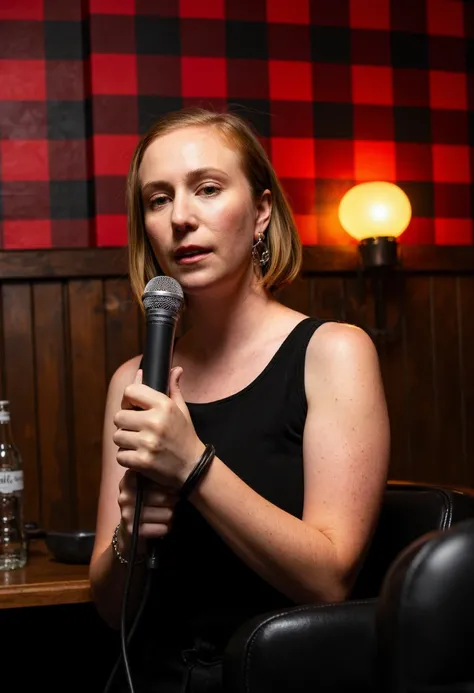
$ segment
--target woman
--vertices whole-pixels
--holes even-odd
[[[140,601],[148,571],[143,561],[147,540],[159,538],[160,563],[133,647],[132,670],[139,691],[220,691],[220,658],[231,633],[250,616],[291,604],[339,601],[348,596],[375,525],[386,480],[389,449],[389,427],[376,350],[366,333],[352,325],[314,319],[279,304],[273,293],[297,275],[302,253],[292,215],[271,164],[248,125],[235,116],[196,109],[171,114],[155,124],[138,145],[131,164],[128,185],[130,278],[139,299],[148,280],[160,272],[176,279],[183,288],[190,328],[175,345],[168,397],[141,384],[140,355],[121,365],[111,379],[105,412],[102,474],[95,544],[90,570],[93,599],[101,616],[118,629],[133,525],[137,474],[146,478],[131,596],[132,610]],[[188,499],[178,502],[178,493],[210,442],[217,452]]]

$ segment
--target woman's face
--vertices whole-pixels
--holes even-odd
[[[271,211],[270,194],[264,195],[261,202],[255,204],[248,182],[242,170],[238,153],[230,147],[213,127],[186,127],[156,139],[146,149],[139,171],[146,231],[152,247],[162,271],[177,280],[189,295],[209,287],[253,277],[251,249],[259,233],[263,233],[268,223]]]

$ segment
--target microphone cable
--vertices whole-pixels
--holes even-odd
[[[136,501],[133,522],[131,546],[121,607],[120,632],[121,652],[110,674],[105,687],[103,693],[110,693],[111,688],[121,664],[124,664],[129,693],[135,693],[128,656],[128,651],[131,641],[141,619],[150,592],[152,580],[152,571],[158,566],[156,545],[152,555],[147,562],[147,573],[144,591],[133,622],[127,636],[127,615],[130,591],[138,543],[139,520],[141,511],[145,479],[137,473],[137,486]]]

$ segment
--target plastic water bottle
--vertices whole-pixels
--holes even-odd
[[[24,567],[27,562],[27,545],[24,526],[23,511],[23,468],[21,455],[13,440],[10,422],[9,402],[5,400],[0,400],[0,570],[5,571],[18,569]]]

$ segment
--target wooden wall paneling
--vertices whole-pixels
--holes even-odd
[[[409,431],[408,431],[411,465],[409,472],[411,479],[425,482],[436,481],[436,476],[433,472],[437,452],[433,429],[436,413],[434,360],[432,350],[432,329],[431,282],[429,276],[408,275],[405,280],[405,327],[407,390],[406,407]]]
[[[385,290],[386,302],[386,323],[388,329],[395,329],[394,334],[386,338],[380,337],[375,340],[379,356],[380,366],[387,403],[391,432],[389,477],[393,479],[411,479],[413,475],[411,452],[409,442],[409,415],[407,407],[409,396],[407,378],[407,365],[409,357],[407,351],[405,316],[400,314],[399,289],[397,285],[397,277],[392,276],[392,281],[388,280]]]
[[[41,517],[40,469],[37,446],[37,412],[35,370],[34,337],[32,315],[31,287],[28,283],[0,284],[2,296],[2,314],[4,370],[3,378],[5,386],[4,395],[10,402],[13,437],[23,459],[24,478],[25,520],[39,522]]]
[[[463,464],[462,475],[465,485],[474,488],[474,321],[473,317],[474,297],[474,276],[461,276],[458,281],[458,285],[460,294],[459,299],[460,354],[461,368],[462,423],[463,435]]]
[[[316,276],[308,277],[310,296],[310,306],[311,314],[322,319],[337,320],[345,320],[346,311],[345,306],[344,279],[340,276],[330,276],[318,275]]]
[[[38,431],[38,446],[41,465],[40,485],[42,502],[41,523],[45,529],[66,530],[73,528],[75,521],[75,492],[71,470],[71,438],[69,410],[70,401],[67,383],[69,368],[65,330],[63,295],[61,282],[50,282],[33,284],[35,348]]]
[[[106,378],[105,327],[103,281],[95,280],[72,280],[69,284],[69,300],[72,388],[72,399],[74,410],[74,446],[78,512],[77,521],[79,529],[94,529],[95,525],[100,477],[102,438],[102,432],[107,383]]]
[[[276,292],[275,297],[284,305],[308,315],[311,315],[311,307],[310,284],[307,277],[300,276],[295,279],[293,283],[283,288]]]
[[[437,481],[449,483],[462,483],[462,437],[461,412],[461,375],[458,311],[459,294],[457,285],[458,279],[454,276],[447,275],[432,277],[433,348],[435,368],[435,387],[436,407],[433,431],[435,437],[437,457],[435,464]]]
[[[133,298],[128,279],[106,279],[104,283],[105,333],[106,339],[106,377],[108,385],[115,370],[124,362],[140,353],[140,329],[139,322],[140,318],[137,305]]]
[[[343,303],[344,309],[343,318],[346,322],[365,328],[373,325],[373,309],[372,296],[367,282],[357,273],[351,273],[343,277]]]

